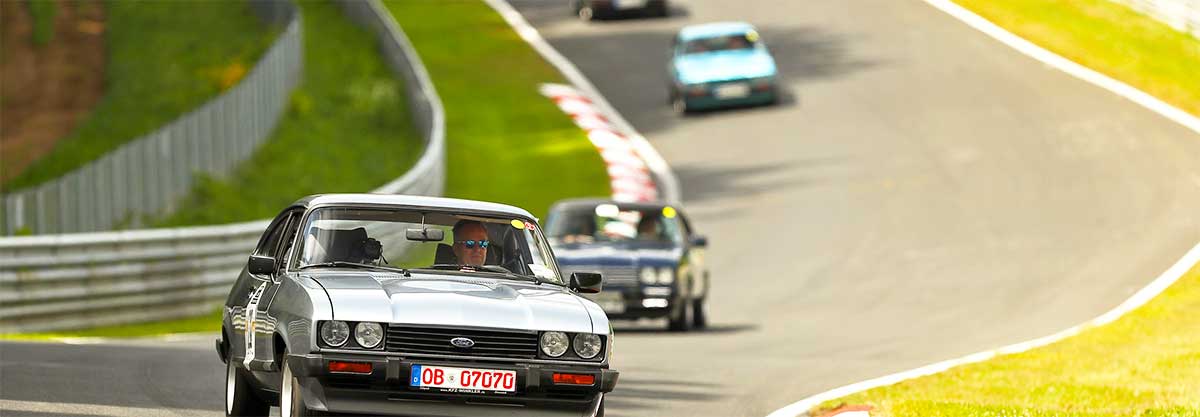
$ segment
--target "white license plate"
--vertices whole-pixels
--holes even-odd
[[[422,365],[412,365],[412,371],[410,381],[410,386],[424,388],[435,388],[459,392],[516,392],[517,371],[450,367]]]
[[[618,9],[630,9],[643,8],[646,6],[647,0],[615,0],[615,7]]]
[[[714,93],[717,98],[725,99],[736,98],[743,98],[748,96],[750,92],[750,89],[748,85],[744,83],[737,83],[733,84],[724,84],[717,87],[716,88]]]
[[[626,311],[625,301],[622,294],[617,292],[605,293],[602,292],[591,298],[595,302],[608,314],[620,314]]]

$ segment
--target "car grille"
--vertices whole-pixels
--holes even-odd
[[[538,349],[538,336],[536,332],[529,332],[502,330],[485,330],[395,325],[389,325],[386,337],[386,350],[390,352],[428,354],[440,354],[487,357],[520,358],[532,359],[536,357]],[[467,348],[460,348],[451,344],[450,340],[458,337],[465,337],[475,342],[474,346]]]
[[[637,269],[632,266],[601,266],[574,265],[562,267],[564,273],[568,278],[572,272],[598,272],[602,274],[604,285],[635,285],[638,281]]]

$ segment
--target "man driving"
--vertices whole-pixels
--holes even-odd
[[[489,244],[487,230],[480,221],[468,220],[460,220],[452,228],[454,241],[453,251],[460,265],[475,267],[481,266],[485,263]]]

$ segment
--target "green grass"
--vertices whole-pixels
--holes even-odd
[[[231,79],[249,70],[274,39],[277,32],[256,18],[245,0],[154,2],[109,1],[105,3],[107,63],[105,69],[105,92],[98,104],[67,137],[61,139],[52,151],[0,186],[5,190],[14,190],[35,185],[56,178],[100,157],[125,143],[162,126],[219,94]],[[50,2],[36,1],[31,4],[36,21],[40,8],[54,6]]]
[[[549,100],[538,93],[540,83],[563,83],[561,75],[516,34],[506,22],[488,6],[477,0],[449,1],[403,0],[385,2],[418,51],[431,76],[445,107],[447,126],[447,196],[499,202],[523,207],[538,216],[543,216],[552,202],[562,198],[578,196],[608,196],[610,191],[603,162],[583,131]]]
[[[412,124],[407,107],[404,83],[393,74],[378,51],[376,39],[368,30],[353,25],[335,4],[328,2],[299,2],[303,12],[305,37],[304,78],[291,98],[290,107],[267,142],[231,176],[222,180],[203,179],[195,186],[178,211],[155,223],[160,226],[177,226],[224,223],[273,217],[282,209],[302,196],[317,193],[370,191],[400,176],[415,162],[423,148],[422,140]]]
[[[48,44],[54,38],[55,24],[55,19],[57,12],[57,6],[54,0],[28,0],[29,11],[32,18],[34,44],[40,46]]]
[[[823,404],[820,408],[825,409],[841,404],[873,406],[872,416],[1113,416],[1200,416],[1200,269],[1199,265],[1145,306],[1108,325],[1089,329],[1076,336],[1042,348],[963,366],[941,373],[871,390]]]
[[[1108,0],[954,0],[959,4],[1018,35],[1069,59],[1138,88],[1192,114],[1200,115],[1200,41],[1122,5]]]
[[[98,337],[121,338],[143,337],[174,333],[215,332],[220,332],[222,315],[220,308],[216,308],[212,313],[202,316],[183,319],[127,325],[98,327],[84,330],[59,332],[30,333],[14,334],[0,334],[0,340],[52,340],[64,338]]]

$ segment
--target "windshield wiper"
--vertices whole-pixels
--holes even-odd
[[[461,273],[480,273],[501,275],[505,279],[530,282],[540,285],[544,283],[557,284],[557,282],[541,277],[534,275],[525,275],[517,274],[499,266],[493,265],[476,266],[472,267],[470,266],[443,264],[435,265],[427,269],[451,271]],[[463,268],[471,268],[469,271]]]
[[[344,267],[383,270],[397,272],[409,278],[411,275],[407,269],[380,265],[376,265],[344,261],[331,261],[322,263],[312,264],[301,266],[300,270],[317,267]]]

